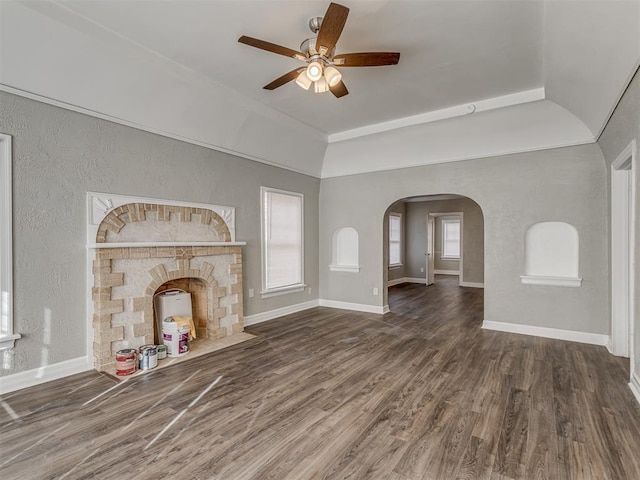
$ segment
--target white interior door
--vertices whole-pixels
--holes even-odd
[[[427,243],[426,266],[426,286],[434,284],[435,274],[435,263],[434,240],[435,220],[433,216],[429,215],[427,217]]]

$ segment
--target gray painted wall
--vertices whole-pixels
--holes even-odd
[[[407,262],[405,268],[408,277],[425,278],[425,272],[420,272],[420,268],[424,266],[426,247],[426,218],[429,213],[464,212],[464,235],[463,244],[464,267],[463,282],[484,283],[484,221],[481,208],[473,200],[466,198],[441,200],[422,202],[407,202],[408,241],[407,250]],[[458,270],[458,261],[441,261],[437,253],[435,261],[436,269]],[[436,251],[441,250],[441,234],[436,227]],[[436,217],[436,224],[441,221],[441,217]]]
[[[610,226],[610,166],[634,138],[638,149],[637,153],[640,157],[640,73],[636,72],[635,76],[617,106],[612,116],[598,141],[605,158],[607,169],[608,202],[607,207],[607,226]],[[636,194],[635,203],[635,255],[635,268],[634,273],[636,281],[635,302],[636,307],[634,323],[635,337],[635,371],[640,373],[640,287],[640,250],[637,245],[640,240],[640,167],[637,161],[635,173]],[[610,302],[608,302],[608,310],[610,318]]]
[[[13,172],[15,332],[23,335],[14,349],[6,352],[1,376],[86,355],[86,213],[86,191],[95,191],[236,206],[237,240],[249,242],[244,249],[244,282],[245,316],[318,298],[318,211],[319,179],[247,160],[0,92],[0,132],[13,135]],[[307,292],[264,299],[259,298],[261,280],[260,235],[260,204],[259,189],[261,185],[305,193],[305,280],[311,288],[311,296]],[[247,296],[247,288],[254,288],[257,296],[251,299]],[[44,329],[48,317],[51,324],[50,334]]]
[[[389,205],[401,198],[433,194],[456,194],[466,196],[478,203],[483,211],[485,224],[485,320],[539,326],[603,334],[608,333],[607,291],[606,176],[602,154],[597,144],[578,146],[496,157],[326,179],[322,181],[320,192],[321,213],[320,220],[321,298],[379,306],[386,304],[385,296],[372,296],[372,289],[382,287],[386,279],[383,258],[383,216]],[[576,227],[580,237],[580,274],[585,279],[581,288],[566,288],[522,285],[519,277],[524,271],[524,240],[526,229],[536,222],[554,220],[567,222]],[[347,282],[324,267],[330,260],[331,234],[337,225],[344,224],[347,217],[366,242],[362,242],[360,280]]]

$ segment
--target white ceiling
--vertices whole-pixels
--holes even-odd
[[[299,89],[293,82],[271,92],[261,86],[302,64],[295,60],[236,43],[243,34],[297,49],[301,41],[312,35],[307,26],[308,19],[325,13],[329,0],[48,0],[0,1],[0,88],[172,137],[317,176],[332,176],[593,142],[597,137],[640,60],[640,0],[340,0],[351,10],[336,52],[397,51],[401,53],[399,66],[341,69],[350,94],[340,99]],[[478,107],[473,115],[464,115],[472,104]]]
[[[401,53],[399,65],[391,67],[361,68],[343,68],[344,81],[351,94],[338,100],[329,93],[320,95],[304,91],[292,82],[274,91],[262,90],[262,86],[302,64],[298,61],[237,43],[237,39],[244,34],[296,49],[304,39],[313,36],[307,26],[308,18],[324,15],[329,2],[325,0],[315,1],[168,1],[59,0],[59,4],[157,54],[203,74],[217,82],[328,134],[484,99],[536,88],[543,87],[543,3],[539,1],[383,1],[343,0],[351,10],[346,25],[336,49],[337,53],[368,51],[397,51]]]

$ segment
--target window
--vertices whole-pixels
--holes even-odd
[[[303,290],[305,286],[303,273],[304,269],[303,260],[303,198],[302,194],[261,187],[262,212],[262,296],[264,297]]]
[[[401,243],[402,215],[397,213],[389,213],[389,266],[401,266]]]
[[[11,169],[12,159],[11,137],[0,133],[0,236],[0,350],[13,347],[15,340],[21,336],[13,333],[12,297],[12,212],[11,202],[12,198],[11,189]]]
[[[458,259],[460,258],[460,219],[443,219],[442,223],[443,241],[442,254],[441,258]]]

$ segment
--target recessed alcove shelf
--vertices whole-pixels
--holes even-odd
[[[580,287],[583,279],[578,276],[579,266],[579,238],[577,230],[571,225],[566,222],[537,222],[527,230],[525,238],[525,274],[520,277],[523,284],[543,286]]]
[[[523,275],[520,277],[523,284],[532,285],[553,286],[570,287],[580,287],[582,282],[582,278],[542,276],[530,275]]]
[[[349,272],[355,273],[359,272],[361,266],[357,265],[329,265],[329,269],[332,271]]]
[[[332,264],[328,266],[331,271],[358,273],[360,269],[359,260],[359,236],[357,231],[352,227],[343,227],[334,231],[333,238]]]

